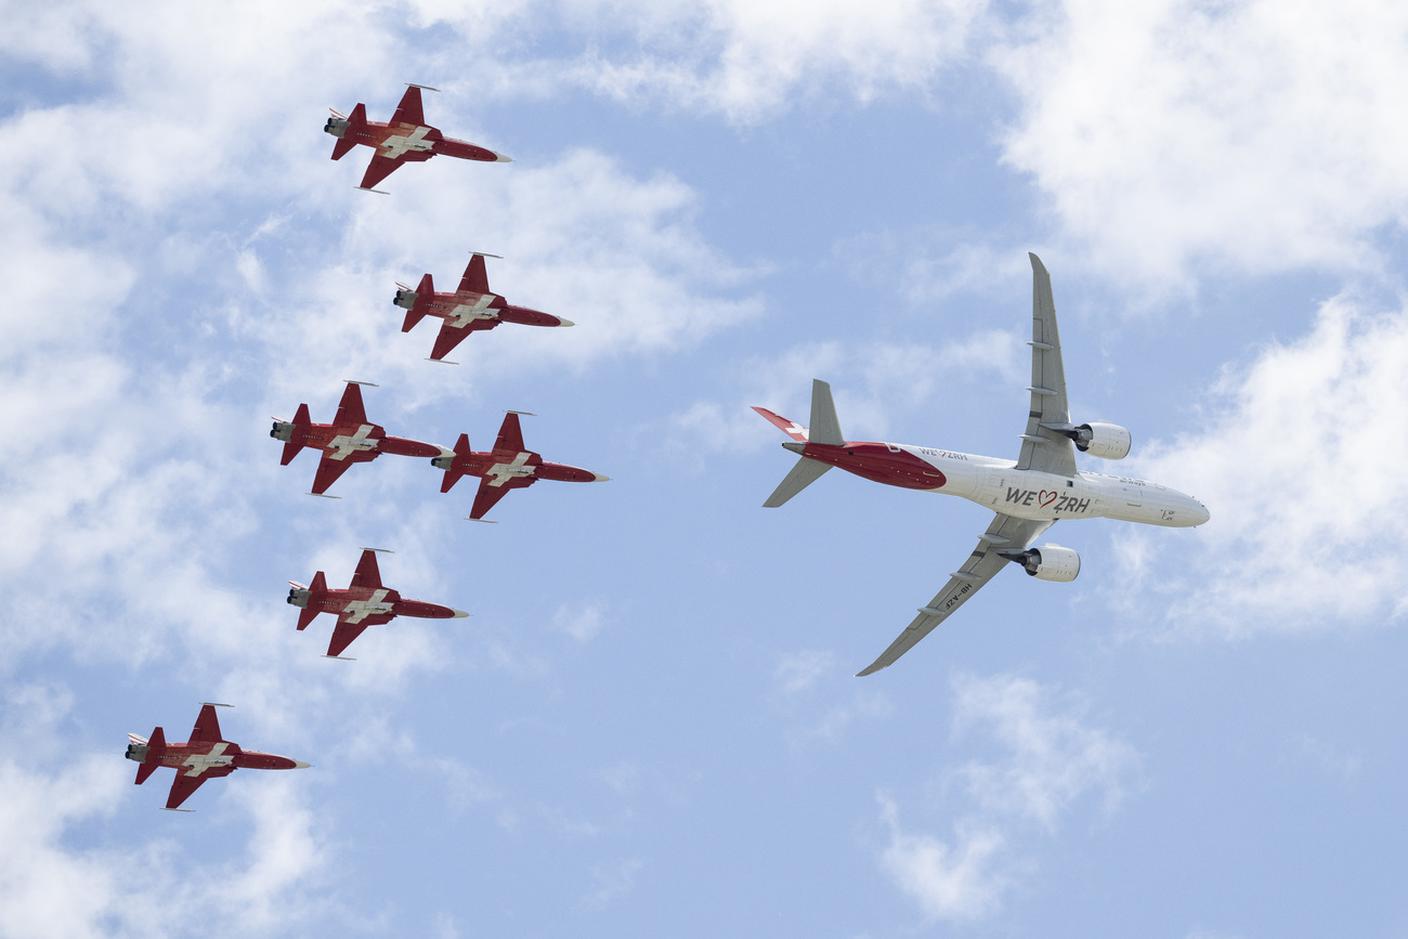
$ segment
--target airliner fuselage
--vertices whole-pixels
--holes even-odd
[[[896,486],[961,497],[1007,515],[1038,521],[1090,518],[1105,518],[1170,527],[1189,527],[1203,524],[1210,517],[1207,509],[1195,498],[1159,484],[1130,477],[1082,471],[1071,477],[1041,471],[1016,469],[1015,461],[922,446],[882,442],[848,442],[838,446],[791,440],[782,446],[818,462],[827,463],[870,480]]]

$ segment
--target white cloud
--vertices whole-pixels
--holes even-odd
[[[1010,814],[1036,823],[1051,832],[1077,799],[1088,793],[1098,793],[1107,810],[1116,807],[1123,796],[1124,783],[1137,771],[1138,757],[1133,749],[1104,729],[1088,726],[1080,705],[1064,701],[1034,681],[1007,675],[982,679],[966,676],[955,680],[954,724],[957,734],[981,733],[1005,748],[1004,758],[997,761],[969,760],[957,770],[975,804],[994,814]]]
[[[602,24],[633,23],[640,52],[624,52],[614,47],[578,62],[573,79],[595,90],[627,101],[661,99],[677,107],[719,112],[735,123],[757,123],[781,111],[800,98],[814,104],[828,96],[863,104],[888,93],[926,94],[945,67],[959,60],[986,5],[985,0],[882,0],[862,6],[840,0],[807,3],[796,0],[711,0],[705,3],[672,2],[643,4],[591,0],[565,5],[587,33],[603,33]]]
[[[587,603],[577,605],[561,604],[553,614],[553,626],[579,643],[585,644],[595,638],[601,631],[605,624],[605,606],[600,603]]]
[[[638,876],[645,864],[640,858],[627,858],[611,864],[600,864],[593,867],[592,872],[594,885],[582,900],[582,905],[586,910],[597,911],[603,910],[627,896],[634,890]]]
[[[780,659],[774,673],[774,682],[781,694],[788,696],[799,694],[809,689],[824,676],[834,670],[836,665],[836,655],[828,650],[802,650],[797,652],[784,654]]]
[[[1408,400],[1408,309],[1372,314],[1363,301],[1342,295],[1323,304],[1310,333],[1288,344],[1270,344],[1248,361],[1228,362],[1218,387],[1202,405],[1191,429],[1172,440],[1153,443],[1132,467],[1141,475],[1193,493],[1210,507],[1211,523],[1180,539],[1140,530],[1125,532],[1116,543],[1129,577],[1121,608],[1140,618],[1162,617],[1178,633],[1240,638],[1260,633],[1309,633],[1356,624],[1381,623],[1404,615],[1402,584],[1408,581],[1408,534],[1386,521],[1408,513],[1408,477],[1395,469],[1408,464],[1408,444],[1395,403]]]
[[[970,920],[995,914],[1007,892],[1034,868],[1022,851],[1031,828],[1050,837],[1084,795],[1099,795],[1107,811],[1117,805],[1130,778],[1137,772],[1138,756],[1132,748],[1106,730],[1089,725],[1082,701],[1026,678],[1000,674],[985,678],[961,675],[954,680],[954,742],[980,736],[999,750],[995,757],[969,759],[943,775],[946,783],[960,782],[968,800],[952,816],[953,836],[948,840],[901,826],[897,801],[883,792],[878,797],[887,840],[880,854],[881,867],[898,888],[913,898],[927,920]]]
[[[888,830],[889,840],[881,856],[882,866],[901,890],[915,900],[928,920],[969,920],[979,918],[994,911],[1009,883],[1008,875],[998,867],[1005,840],[1000,832],[991,828],[962,824],[951,844],[929,835],[909,833],[900,827],[897,804],[883,793],[879,798],[882,821]]]
[[[1302,0],[1212,3],[1190,0],[1122,3],[1117,0],[1074,0],[1042,6],[990,53],[992,63],[1017,94],[1021,113],[1004,137],[1004,159],[1010,166],[1033,176],[1065,235],[1085,246],[1095,264],[1117,277],[1186,287],[1185,275],[1195,261],[1258,274],[1305,266],[1360,270],[1380,264],[1369,241],[1376,228],[1402,225],[1408,210],[1408,140],[1397,90],[1408,83],[1408,59],[1402,55],[1401,38],[1408,26],[1408,7],[1390,0],[1369,0],[1334,6]]]

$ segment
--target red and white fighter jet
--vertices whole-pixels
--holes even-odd
[[[414,291],[400,283],[392,303],[407,310],[402,327],[402,332],[408,332],[428,314],[444,319],[429,358],[439,362],[472,332],[492,329],[504,322],[533,326],[556,327],[569,327],[575,324],[570,320],[528,308],[508,304],[503,297],[492,292],[488,285],[484,258],[499,256],[474,252],[455,292],[435,292],[431,274],[425,273]]]
[[[230,706],[204,703],[187,742],[167,743],[161,726],[156,726],[149,738],[130,733],[125,757],[139,763],[134,784],[141,785],[160,767],[172,767],[177,771],[165,805],[168,810],[190,811],[178,807],[208,779],[227,776],[237,769],[262,769],[281,770],[310,767],[308,763],[277,755],[242,749],[239,745],[223,739],[215,708]]]
[[[337,138],[331,157],[336,162],[359,144],[371,147],[376,151],[358,188],[380,192],[373,188],[404,163],[426,161],[439,154],[483,162],[511,162],[511,158],[465,141],[445,137],[439,129],[426,124],[423,112],[421,89],[438,90],[427,86],[408,83],[408,87],[390,121],[385,123],[367,121],[365,104],[359,102],[348,116],[334,110],[324,126],[325,132]]]
[[[301,608],[296,628],[302,632],[320,613],[333,613],[337,619],[326,656],[340,659],[344,650],[370,626],[386,624],[399,615],[435,619],[468,617],[468,613],[438,604],[402,598],[398,591],[385,587],[381,581],[375,553],[386,549],[364,548],[349,587],[340,591],[327,588],[324,571],[317,571],[308,586],[291,581],[287,603]]]
[[[479,476],[481,480],[469,518],[478,521],[511,489],[526,488],[540,479],[571,482],[590,482],[607,481],[608,477],[568,465],[543,461],[540,454],[525,449],[518,415],[530,412],[508,411],[491,451],[477,452],[471,450],[467,434],[460,435],[452,451],[444,451],[431,461],[435,467],[445,471],[440,492],[447,493],[464,475]]]
[[[438,446],[409,439],[387,435],[382,427],[367,420],[360,390],[361,385],[376,386],[366,382],[348,381],[333,423],[318,424],[311,421],[308,405],[301,402],[292,421],[274,420],[269,436],[285,442],[280,465],[288,465],[305,446],[317,448],[323,451],[311,491],[315,495],[322,495],[353,463],[370,462],[383,453],[415,457],[435,457],[443,451]]]

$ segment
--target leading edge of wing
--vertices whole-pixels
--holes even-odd
[[[875,661],[856,674],[858,678],[870,675],[893,664],[970,598],[1008,562],[996,552],[1000,550],[1024,549],[1053,523],[1048,521],[1031,521],[996,513],[976,548],[943,587]]]

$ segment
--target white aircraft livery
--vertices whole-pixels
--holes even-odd
[[[1108,460],[1120,460],[1130,453],[1132,438],[1128,429],[1108,422],[1071,423],[1050,276],[1039,259],[1030,253],[1033,270],[1033,324],[1030,408],[1018,458],[1013,461],[940,449],[883,442],[846,441],[841,432],[828,383],[814,380],[809,429],[758,406],[753,409],[793,439],[781,445],[801,457],[763,506],[779,507],[834,466],[884,484],[964,497],[996,512],[973,552],[892,644],[858,675],[865,676],[889,666],[935,628],[1011,561],[1034,577],[1057,582],[1075,581],[1080,569],[1080,556],[1072,549],[1053,544],[1030,545],[1059,519],[1110,518],[1165,527],[1193,527],[1209,520],[1208,508],[1192,497],[1158,484],[1128,477],[1080,471],[1075,463],[1075,450]]]

